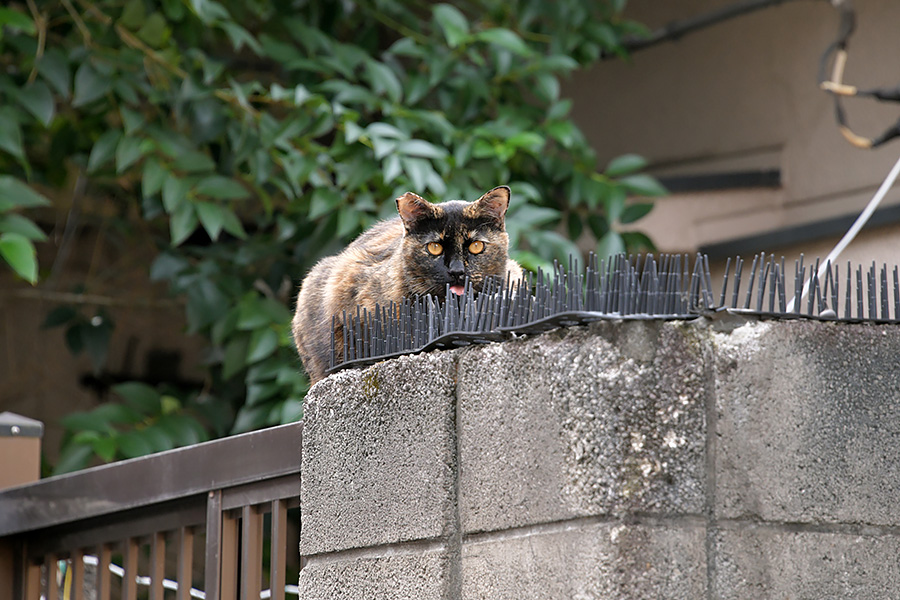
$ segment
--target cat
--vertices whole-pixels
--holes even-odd
[[[490,276],[517,281],[522,277],[522,268],[508,256],[509,239],[505,229],[505,217],[510,197],[510,188],[500,185],[473,202],[453,201],[434,204],[409,191],[395,200],[399,216],[376,224],[347,246],[341,253],[323,259],[314,266],[302,282],[292,323],[293,334],[297,349],[312,384],[322,379],[330,366],[333,315],[337,317],[335,339],[341,339],[342,333],[340,322],[343,312],[356,315],[357,305],[368,310],[428,294],[443,300],[448,284],[451,294],[463,295],[466,277],[475,291],[479,291]],[[343,347],[336,347],[337,361],[343,360]]]

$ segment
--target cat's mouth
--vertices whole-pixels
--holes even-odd
[[[449,287],[450,292],[458,296],[464,295],[463,294],[465,289],[463,285],[456,284],[458,285],[453,285]]]

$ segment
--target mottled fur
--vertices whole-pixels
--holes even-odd
[[[396,200],[399,217],[378,223],[355,240],[342,253],[324,259],[314,266],[302,283],[292,324],[297,349],[312,382],[320,381],[329,365],[332,334],[332,316],[356,314],[357,305],[369,309],[401,302],[403,298],[429,294],[443,299],[447,285],[460,285],[467,276],[475,290],[480,290],[487,277],[521,278],[521,267],[508,258],[508,237],[505,231],[504,219],[509,200],[510,189],[504,186],[491,190],[475,202],[451,201],[434,205],[408,192]],[[440,243],[444,251],[438,256],[430,255],[427,245],[432,242]],[[484,242],[483,250],[476,255],[468,250],[473,241]],[[343,334],[338,323],[337,340]],[[338,348],[338,359],[342,358],[342,348]]]

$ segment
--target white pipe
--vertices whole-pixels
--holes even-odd
[[[843,250],[851,243],[884,198],[900,174],[900,157],[872,199],[848,231],[820,265],[818,272],[819,279],[823,277],[829,265],[834,263]],[[801,301],[807,296],[812,276],[811,276],[804,285],[801,297]],[[785,311],[789,313],[794,310],[794,299],[792,298]]]

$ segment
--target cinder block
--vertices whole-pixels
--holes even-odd
[[[305,600],[390,600],[406,599],[427,600],[445,600],[449,597],[449,562],[444,551],[428,551],[402,555],[390,555],[342,560],[312,561],[300,571],[299,586],[300,590],[299,597]]]
[[[590,327],[571,328],[535,337],[461,351],[459,370],[458,397],[459,408],[460,515],[463,532],[487,531],[577,517],[632,511],[679,513],[701,513],[703,506],[705,479],[705,407],[712,379],[708,358],[707,331],[688,324],[634,321],[593,323]]]
[[[669,600],[706,598],[707,572],[705,545],[705,528],[700,521],[696,524],[653,526],[635,524],[605,523],[575,526],[561,530],[523,535],[495,534],[479,541],[465,543],[462,552],[462,599],[520,600],[571,599],[575,600],[664,598]]]
[[[900,541],[896,536],[878,535],[861,535],[815,532],[781,531],[763,527],[746,527],[736,530],[720,531],[716,537],[715,596],[722,600],[744,600],[749,598],[872,599],[896,599],[900,584]]]
[[[301,489],[303,518],[300,553],[304,555],[404,541],[439,537],[447,533],[453,509],[455,459],[454,455],[455,379],[454,353],[438,352],[387,361],[363,370],[342,371],[316,384],[307,396],[304,412]]]
[[[719,518],[757,517],[767,521],[900,524],[900,368],[900,328],[887,326],[796,321],[751,323],[726,334],[716,334],[717,370],[716,511]]]

